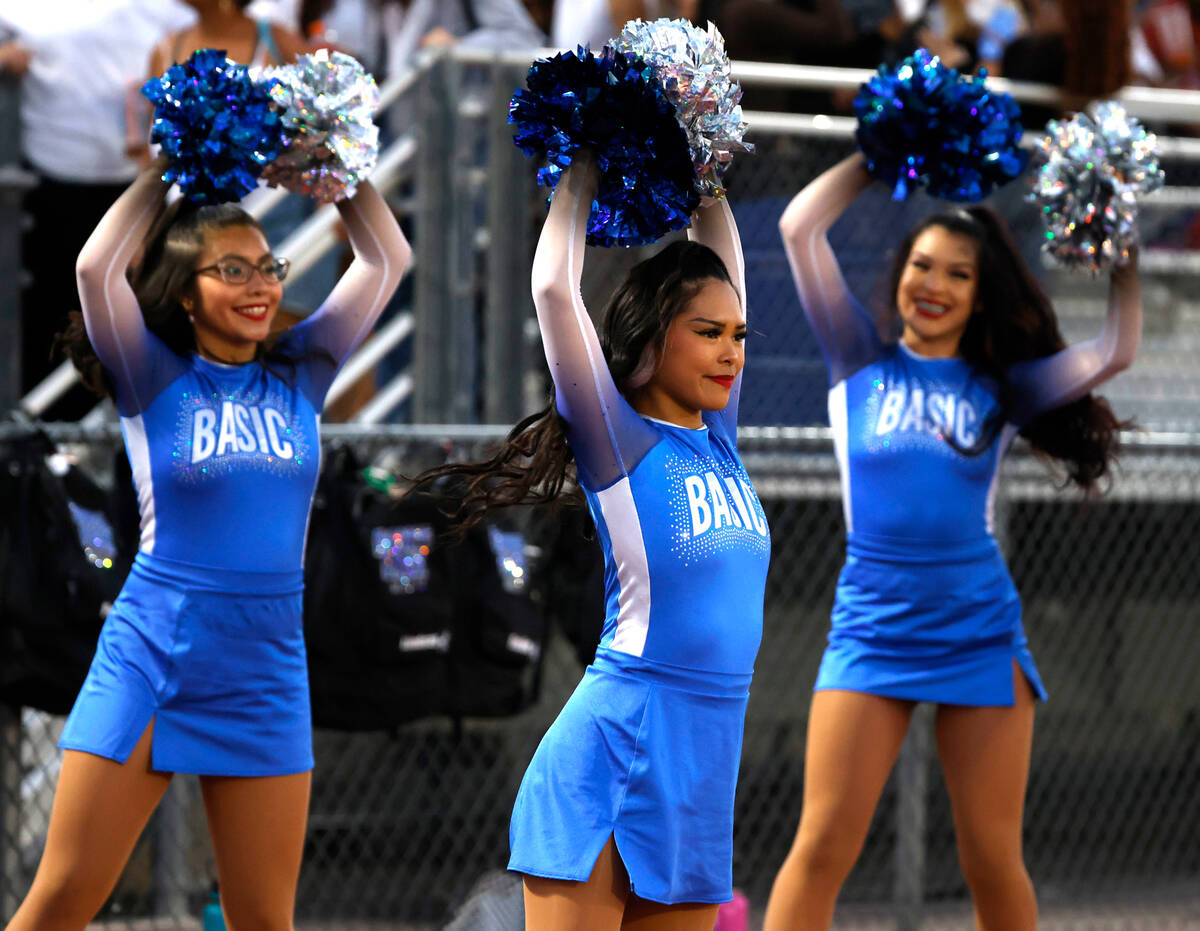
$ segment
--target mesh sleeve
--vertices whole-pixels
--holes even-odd
[[[1099,385],[1132,364],[1140,341],[1142,310],[1140,287],[1136,266],[1130,264],[1114,269],[1111,281],[1105,326],[1097,338],[1076,344],[1047,357],[1020,363],[1009,369],[1007,379],[1010,395],[1010,420],[1022,427],[1044,412],[1070,403],[1085,396]]]
[[[879,356],[882,344],[871,318],[850,292],[827,237],[829,229],[870,181],[860,155],[854,155],[826,171],[797,194],[789,204],[780,220],[780,229],[801,303],[826,361],[830,386],[834,385]]]
[[[580,471],[581,480],[598,490],[628,474],[658,439],[657,432],[634,411],[619,392],[608,369],[595,329],[584,306],[580,291],[587,223],[597,182],[596,169],[578,157],[558,185],[537,245],[532,272],[532,289],[544,350],[556,390],[557,410],[567,422],[569,439]]]
[[[337,204],[348,233],[355,259],[317,311],[292,329],[289,338],[295,341],[309,371],[312,395],[310,399],[318,409],[337,371],[371,330],[401,280],[411,258],[411,248],[383,197],[368,183],[361,183],[353,197]]]
[[[116,388],[118,406],[123,416],[141,413],[182,368],[184,363],[147,329],[141,310],[125,274],[161,209],[168,186],[160,179],[161,166],[154,165],[140,176],[108,210],[81,250],[76,266],[77,280],[85,325],[90,342]]]

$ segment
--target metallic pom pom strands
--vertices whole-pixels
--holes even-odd
[[[648,23],[638,19],[627,23],[613,45],[619,51],[636,55],[651,65],[675,108],[676,117],[688,137],[696,180],[696,191],[703,196],[723,196],[722,176],[735,153],[753,151],[753,146],[743,141],[746,129],[740,104],[742,89],[732,78],[723,38],[715,25],[709,22],[707,30],[702,30],[685,20],[661,18]]]
[[[1098,102],[1066,121],[1050,120],[1035,152],[1037,167],[1029,199],[1040,207],[1046,227],[1044,249],[1064,266],[1097,272],[1128,260],[1130,247],[1136,242],[1137,196],[1162,187],[1165,176],[1158,163],[1156,138],[1114,102]]]
[[[218,203],[238,200],[255,188],[263,167],[274,159],[282,147],[281,120],[270,94],[271,82],[255,83],[245,67],[228,60],[223,51],[205,49],[196,51],[186,62],[171,66],[162,76],[148,80],[141,90],[155,108],[150,140],[160,145],[171,162],[162,179],[176,183],[185,196],[199,203]]]
[[[1027,156],[1017,147],[1022,133],[1019,107],[1011,95],[989,91],[982,72],[976,77],[964,77],[921,48],[893,70],[884,66],[862,86],[853,104],[859,122],[855,137],[873,175],[893,188],[893,198],[904,199],[914,186],[924,186],[932,196],[954,201],[979,202],[995,188],[1016,178],[1024,168]]]
[[[594,245],[639,245],[657,241],[664,233],[685,227],[699,202],[687,137],[675,117],[674,106],[648,63],[605,46],[598,56],[585,48],[535,61],[527,74],[527,88],[517,90],[510,101],[509,123],[515,126],[514,141],[527,156],[544,155],[548,163],[538,171],[538,182],[554,187],[578,150],[591,149],[601,173],[599,190],[588,223],[588,242]]]
[[[354,195],[356,185],[370,173],[379,157],[378,130],[372,117],[380,96],[375,80],[356,59],[343,53],[321,50],[313,54],[299,56],[294,64],[265,71],[265,77],[274,81],[269,94],[282,109],[282,124],[285,135],[283,152],[263,171],[263,177],[271,186],[279,186],[322,202],[332,202]]]

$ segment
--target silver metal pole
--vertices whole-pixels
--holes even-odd
[[[450,421],[448,399],[450,384],[451,327],[449,321],[457,309],[449,298],[453,292],[457,270],[452,232],[456,198],[454,166],[456,79],[457,73],[443,55],[426,72],[427,85],[418,97],[419,129],[417,180],[419,212],[414,241],[416,262],[414,311],[415,325],[413,370],[414,388],[412,407],[414,423],[433,423]]]
[[[10,920],[18,907],[24,890],[20,878],[22,873],[19,844],[20,820],[20,792],[22,773],[20,756],[23,735],[19,708],[0,702],[0,926]]]
[[[189,914],[188,894],[190,835],[188,814],[192,796],[192,777],[178,775],[173,778],[156,811],[154,826],[155,855],[153,871],[154,905],[155,914],[160,917],[182,917]]]
[[[895,862],[894,867],[893,899],[897,931],[918,931],[922,924],[925,887],[929,773],[933,747],[934,706],[922,704],[914,712],[907,737],[902,747],[896,769],[897,789]]]
[[[493,424],[518,421],[523,412],[523,375],[526,368],[525,322],[533,316],[529,282],[530,252],[530,204],[533,197],[533,176],[528,160],[513,144],[507,120],[509,99],[522,74],[499,62],[492,65],[492,95],[488,125],[489,180],[487,195],[487,221],[488,236],[486,314],[484,322],[484,420]]]

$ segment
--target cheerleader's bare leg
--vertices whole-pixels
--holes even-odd
[[[290,775],[250,778],[201,776],[202,792],[215,852],[223,910],[228,931],[291,931],[296,893],[304,843],[311,784],[311,771]]]
[[[831,925],[838,892],[861,852],[875,808],[907,732],[914,703],[864,693],[831,689],[814,692],[807,733],[803,808],[795,842],[774,882],[763,931],[819,931]]]
[[[1037,927],[1037,904],[1033,886],[1023,861],[1022,826],[1033,729],[1035,699],[1029,683],[1014,663],[1015,703],[1010,707],[975,707],[944,705],[939,706],[936,729],[939,755],[953,809],[960,863],[974,900],[977,928],[983,931],[1031,931]]]
[[[630,892],[630,880],[614,842],[611,837],[603,849],[587,882],[548,879],[525,874],[524,879],[525,931],[710,931],[715,923],[719,906],[715,904],[689,903],[667,905],[640,898]]]
[[[28,895],[7,927],[7,931],[73,931],[84,928],[104,904],[118,880],[136,842],[170,782],[171,775],[151,769],[152,721],[124,764],[86,752],[66,750],[57,784],[44,853]]]
[[[551,879],[524,874],[525,930],[530,931],[617,931],[620,927],[626,899],[629,893],[629,878],[611,836],[600,854],[587,882]]]

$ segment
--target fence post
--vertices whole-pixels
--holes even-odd
[[[21,395],[22,373],[20,302],[23,268],[20,256],[20,243],[23,221],[21,209],[24,193],[34,182],[33,176],[19,168],[19,109],[18,82],[9,78],[0,78],[0,273],[0,393],[0,414],[15,407]]]
[[[188,894],[189,858],[191,839],[189,825],[189,811],[192,794],[190,790],[192,777],[176,775],[171,781],[155,813],[154,832],[153,898],[155,916],[179,918],[188,915]]]
[[[455,202],[453,173],[449,169],[453,156],[455,119],[453,91],[449,86],[449,66],[444,56],[431,63],[425,73],[423,89],[416,94],[418,105],[418,145],[417,184],[419,217],[414,234],[415,270],[414,294],[413,421],[419,423],[444,422],[448,332],[445,301],[454,272],[448,232],[452,226]]]
[[[929,771],[933,745],[933,729],[934,705],[920,704],[914,711],[907,736],[902,746],[896,768],[897,789],[896,812],[896,835],[893,897],[897,931],[917,931],[922,924],[926,865]]]
[[[512,133],[507,121],[509,99],[517,84],[512,67],[497,61],[492,67],[492,89],[488,120],[488,168],[487,217],[488,241],[486,302],[484,326],[483,417],[485,423],[514,423],[524,413],[523,394],[527,341],[524,327],[532,315],[530,280],[530,206],[533,195],[533,181],[528,160],[512,142]]]
[[[17,886],[21,873],[19,842],[20,826],[20,791],[22,778],[21,755],[22,734],[20,710],[0,701],[0,926],[11,919],[20,902],[20,891]]]
[[[420,220],[415,231],[414,249],[416,253],[413,416],[415,423],[474,421],[474,358],[470,348],[475,342],[474,293],[470,247],[474,216],[464,215],[463,205],[470,203],[463,188],[466,182],[459,126],[459,110],[462,88],[461,65],[452,55],[443,53],[430,63],[419,99],[419,142],[417,176]]]

